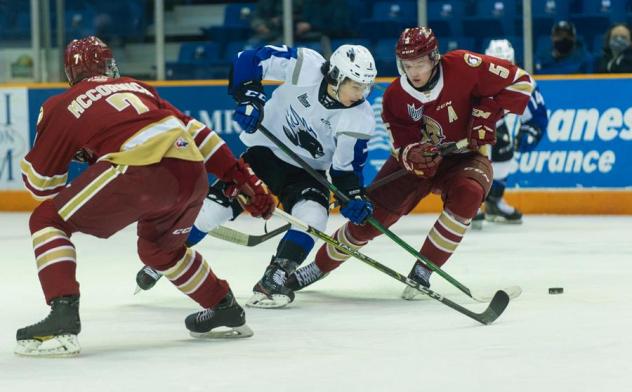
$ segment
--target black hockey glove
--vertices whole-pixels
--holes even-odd
[[[540,128],[528,123],[526,123],[521,125],[515,139],[515,147],[516,151],[524,153],[534,150],[537,145],[540,141],[543,135],[543,133]]]
[[[255,133],[263,118],[264,114],[264,108],[267,98],[263,91],[262,83],[255,81],[246,81],[232,91],[234,97],[238,104],[233,115],[233,120],[239,124],[243,131],[250,133]]]

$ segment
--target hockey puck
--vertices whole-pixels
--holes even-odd
[[[548,289],[549,294],[562,294],[564,290],[560,287],[552,287]]]

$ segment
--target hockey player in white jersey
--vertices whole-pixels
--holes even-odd
[[[233,63],[229,79],[229,92],[238,104],[233,117],[243,130],[240,138],[248,148],[242,157],[278,198],[286,211],[319,230],[325,231],[329,207],[329,190],[312,177],[257,129],[261,123],[313,168],[323,174],[328,171],[335,186],[349,196],[351,200],[341,207],[341,213],[352,222],[361,224],[372,214],[373,206],[363,195],[362,170],[367,157],[367,144],[375,128],[374,112],[366,100],[377,74],[374,59],[367,48],[357,45],[342,45],[331,56],[329,62],[312,49],[270,46],[240,52]],[[266,308],[282,307],[293,301],[294,293],[284,285],[286,279],[304,260],[314,246],[314,238],[302,231],[292,227],[281,240],[262,278],[254,287],[248,306]],[[217,182],[212,186],[188,239],[188,246],[196,244],[210,231],[230,219],[236,218],[242,211],[240,204],[226,197],[225,183]],[[150,288],[160,276],[146,267],[136,276],[140,288]],[[261,84],[261,80],[274,80],[284,82],[272,94],[268,101]]]
[[[548,124],[548,116],[544,101],[539,89],[536,84],[530,100],[524,113],[518,119],[520,126],[515,138],[513,138],[506,121],[506,117],[500,119],[497,124],[496,144],[492,148],[491,157],[493,169],[493,183],[485,202],[484,212],[479,212],[472,222],[472,229],[482,229],[483,220],[500,223],[518,224],[522,222],[522,213],[517,209],[506,202],[503,197],[507,179],[516,164],[514,158],[514,151],[523,152],[528,152],[533,150],[542,138]],[[505,39],[491,40],[486,50],[485,54],[515,63],[515,52],[510,42],[506,38]]]

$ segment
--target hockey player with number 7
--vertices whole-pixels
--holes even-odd
[[[238,102],[233,119],[242,127],[241,139],[248,148],[242,157],[279,198],[284,210],[319,230],[325,230],[328,216],[330,194],[328,188],[321,184],[257,129],[261,125],[288,146],[314,169],[323,175],[328,170],[334,184],[352,200],[340,207],[342,214],[354,223],[361,224],[372,214],[372,204],[364,197],[362,172],[367,156],[367,144],[375,128],[374,114],[370,105],[366,100],[377,74],[373,56],[365,47],[358,45],[343,45],[335,50],[328,61],[312,49],[270,46],[240,52],[234,60],[229,79],[229,93]],[[282,239],[262,277],[255,285],[248,306],[263,308],[276,308],[285,306],[294,300],[294,293],[285,287],[285,280],[305,259],[315,244],[314,239],[308,233],[292,227]],[[242,211],[237,201],[227,199],[221,191],[225,184],[220,181],[212,187],[188,239],[189,246],[197,243],[211,230],[228,220],[236,218]],[[136,275],[140,288],[150,288],[160,276],[146,266]],[[260,82],[265,79],[284,82],[267,99]]]
[[[432,193],[440,195],[443,201],[443,210],[427,236],[420,251],[421,255],[438,267],[444,265],[460,243],[479,207],[490,189],[492,182],[492,166],[486,155],[478,150],[495,143],[495,128],[497,120],[506,112],[521,114],[528,103],[534,83],[527,73],[510,62],[463,50],[455,50],[440,56],[436,37],[430,28],[416,27],[403,30],[395,47],[397,65],[401,76],[393,81],[384,93],[382,117],[385,125],[392,135],[393,153],[376,176],[376,181],[404,169],[407,174],[367,193],[374,206],[374,218],[387,228],[411,211],[423,198]],[[323,245],[317,253],[315,261],[299,269],[287,279],[288,289],[298,290],[321,278],[350,257],[329,245]],[[334,237],[346,245],[358,249],[380,234],[373,225],[349,222],[335,232]],[[408,277],[427,288],[430,284],[429,279],[432,271],[417,260]],[[458,141],[466,137],[469,143],[469,149],[445,156],[439,153],[441,144]],[[420,291],[406,287],[402,296],[406,299],[413,299]]]
[[[224,180],[234,191],[246,194],[251,202],[244,207],[253,215],[268,218],[275,208],[273,196],[243,160],[236,159],[218,134],[181,112],[159,96],[152,87],[129,77],[120,77],[110,48],[97,38],[92,36],[70,42],[65,50],[64,65],[70,88],[44,102],[37,121],[37,134],[32,148],[21,163],[25,186],[36,198],[45,199],[33,212],[29,223],[39,277],[46,301],[52,308],[45,320],[18,330],[16,354],[32,356],[66,356],[79,354],[80,348],[77,337],[81,329],[79,313],[79,284],[76,279],[76,252],[70,236],[77,231],[105,239],[132,223],[137,223],[137,249],[141,261],[164,274],[183,293],[199,304],[204,309],[188,316],[184,322],[193,337],[249,337],[253,334],[246,324],[244,312],[235,299],[226,281],[217,278],[201,254],[185,246],[185,242],[208,190],[207,171]],[[90,166],[67,186],[68,166],[73,159],[89,162]],[[216,327],[229,327],[228,331],[215,331]]]

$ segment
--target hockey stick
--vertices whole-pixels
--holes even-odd
[[[344,253],[354,257],[376,269],[409,286],[453,309],[485,325],[493,323],[504,311],[508,305],[510,299],[508,294],[501,290],[496,292],[485,311],[481,313],[476,313],[454,302],[440,294],[430,289],[423,286],[411,279],[386,266],[358,251],[301,221],[289,214],[279,209],[275,209],[273,214],[288,222],[317,237]]]
[[[434,271],[469,297],[479,302],[489,302],[490,298],[474,296],[469,288],[466,287],[446,272],[435,265],[428,259],[420,254],[413,248],[390,230],[386,228],[377,220],[371,216],[366,221],[379,231],[387,236],[428,268]],[[312,168],[308,164],[286,145],[273,134],[264,125],[259,125],[258,129],[281,150],[290,157],[322,185],[326,187],[343,203],[349,202],[349,198],[343,193],[333,184]],[[512,294],[518,296],[522,292],[518,286],[510,288]],[[457,144],[462,144],[463,140],[458,141],[454,143],[456,148]]]
[[[255,246],[272,238],[288,230],[291,226],[291,224],[287,224],[261,235],[253,235],[241,232],[224,226],[220,226],[210,231],[208,234],[216,238],[237,244],[250,247]]]
[[[373,182],[366,188],[366,191],[371,191],[398,179],[402,177],[408,173],[405,169],[401,169]],[[466,137],[456,142],[451,142],[443,144],[439,146],[439,151],[440,155],[444,156],[453,153],[462,149],[467,146],[468,143]]]

